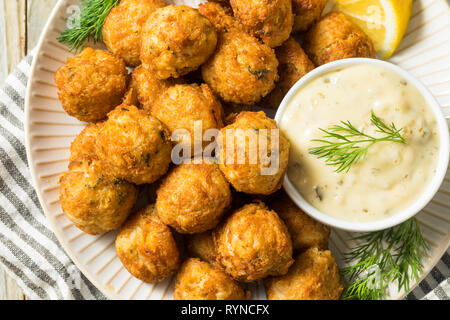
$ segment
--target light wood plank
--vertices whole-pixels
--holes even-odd
[[[0,84],[12,70],[22,59],[26,53],[26,0],[0,0]],[[23,292],[16,282],[11,278],[2,270],[0,270],[0,300],[24,300],[25,296]]]
[[[28,0],[28,20],[27,18],[28,25],[27,42],[27,46],[29,51],[33,49],[37,44],[41,35],[43,29],[52,11],[58,0]]]

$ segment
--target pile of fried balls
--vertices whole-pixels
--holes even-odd
[[[249,283],[263,279],[268,299],[339,299],[342,289],[338,268],[328,246],[329,228],[307,216],[280,190],[289,159],[289,142],[281,133],[278,142],[279,168],[273,175],[262,175],[261,170],[266,164],[229,164],[211,159],[198,164],[186,163],[177,166],[172,163],[172,132],[183,128],[192,134],[188,139],[194,139],[194,122],[202,121],[202,130],[253,129],[256,135],[264,134],[261,129],[276,129],[276,123],[263,112],[250,112],[253,105],[277,109],[286,92],[303,76],[317,66],[334,60],[355,57],[375,57],[371,40],[344,13],[332,12],[322,16],[326,0],[237,0],[204,2],[196,9],[181,5],[169,5],[161,0],[123,0],[109,14],[103,28],[103,40],[108,50],[97,50],[87,47],[56,72],[55,78],[62,107],[70,115],[89,124],[71,144],[69,169],[60,178],[60,200],[66,216],[85,233],[98,235],[120,228],[115,243],[116,251],[125,268],[135,277],[147,283],[156,283],[175,275],[174,299],[250,299]],[[141,190],[156,190],[156,194],[147,194],[147,206],[136,210],[136,203]],[[246,148],[238,143],[244,140],[234,139],[233,149]],[[226,150],[225,142],[219,142],[219,150]],[[220,151],[216,159],[225,157]],[[302,46],[293,36],[301,39]]]

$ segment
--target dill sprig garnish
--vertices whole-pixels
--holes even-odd
[[[118,5],[121,0],[83,0],[82,3],[83,8],[82,8],[79,20],[79,26],[75,28],[67,28],[58,38],[59,42],[67,45],[71,51],[77,52],[84,48],[87,41],[92,40],[95,42],[101,41],[103,25],[111,9]]]
[[[378,137],[374,137],[359,130],[349,121],[341,121],[341,125],[333,125],[329,130],[319,129],[326,134],[322,139],[315,139],[311,141],[323,143],[323,145],[309,149],[310,154],[318,156],[320,158],[325,158],[328,165],[337,166],[335,172],[349,171],[351,166],[366,157],[369,148],[378,142],[386,141],[407,143],[401,134],[402,129],[397,129],[393,122],[389,127],[379,118],[372,111],[370,122],[377,127],[376,132],[384,134],[384,136]]]
[[[361,243],[345,254],[345,262],[354,264],[344,268],[340,271],[352,283],[343,290],[342,299],[373,300],[386,298],[387,291],[388,287],[391,282],[396,282],[399,290],[403,289],[407,293],[410,288],[410,279],[418,280],[423,269],[422,257],[427,254],[428,246],[423,238],[417,221],[414,217],[393,228],[376,232],[364,233],[353,239]]]

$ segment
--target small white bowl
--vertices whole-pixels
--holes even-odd
[[[402,77],[419,90],[422,95],[435,116],[437,123],[440,141],[440,147],[436,172],[429,184],[417,200],[411,205],[395,215],[379,220],[367,222],[355,222],[333,217],[317,209],[304,199],[289,179],[287,173],[284,179],[284,188],[293,201],[304,211],[313,218],[327,225],[337,228],[350,231],[359,232],[377,231],[389,228],[399,224],[414,216],[424,208],[432,199],[437,192],[443,180],[447,170],[449,161],[449,129],[447,123],[438,103],[428,89],[417,79],[406,71],[395,65],[381,60],[362,58],[351,58],[332,62],[321,66],[313,70],[298,81],[287,94],[283,100],[275,116],[275,119],[278,125],[287,106],[293,97],[309,82],[324,74],[350,66],[361,64],[366,64],[373,65],[387,69],[394,72]]]

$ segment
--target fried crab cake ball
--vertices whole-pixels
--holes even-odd
[[[221,103],[215,97],[208,85],[204,84],[200,85],[194,84],[187,84],[183,85],[175,85],[165,90],[151,109],[151,114],[165,124],[173,134],[178,129],[183,129],[190,135],[179,137],[182,141],[180,142],[188,148],[191,147],[193,154],[196,149],[194,136],[195,130],[199,130],[202,138],[205,131],[212,129],[221,129],[223,126],[223,111]],[[203,146],[204,148],[212,142],[204,141]],[[199,146],[201,151],[203,150],[202,146]]]
[[[81,132],[74,140],[71,145],[70,150],[70,156],[69,161],[71,162],[87,160],[97,160],[96,149],[96,140],[99,132],[104,123],[100,122],[98,123],[91,123],[81,131]]]
[[[278,62],[274,51],[266,45],[261,43],[254,37],[243,31],[238,22],[228,15],[225,10],[219,4],[208,2],[199,6],[199,11],[214,23],[216,27],[220,30],[218,48],[215,53],[202,67],[202,74],[204,80],[221,99],[228,103],[248,105],[253,105],[270,93],[275,86],[278,76],[277,70],[278,66]]]
[[[116,179],[110,179],[104,176],[99,161],[82,161],[69,164],[69,171],[62,175],[60,181],[60,198],[62,208],[68,219],[72,221],[79,229],[88,234],[97,235],[119,228],[125,221],[129,215],[137,199],[138,191],[135,186],[122,180]]]
[[[212,265],[216,265],[216,258],[217,256],[213,239],[211,232],[204,232],[204,233],[193,235],[186,237],[186,241],[188,253],[192,257],[200,258],[202,261],[206,261]]]
[[[274,90],[265,98],[261,102],[262,107],[277,109],[287,93],[297,81],[309,72],[316,68],[309,58],[298,43],[293,38],[289,38],[284,44],[275,50],[279,63],[278,72],[280,76],[280,80],[278,81]]]
[[[55,80],[58,90],[58,95],[64,109],[68,114],[82,121],[89,122],[94,122],[104,119],[111,110],[121,103],[122,98],[127,90],[128,73],[124,61],[113,54],[103,50],[95,50],[91,48],[86,48],[79,54],[73,58],[69,58],[66,65],[60,68],[55,74]]]
[[[223,267],[225,271],[235,279],[242,282],[250,282],[264,278],[271,275],[283,275],[287,273],[289,268],[293,264],[292,253],[292,242],[286,226],[274,211],[269,210],[262,202],[258,202],[249,204],[234,212],[213,234],[217,256],[217,263]]]
[[[264,280],[267,296],[269,300],[338,300],[343,289],[339,274],[339,271],[334,258],[329,250],[323,251],[317,248],[311,248],[298,256],[287,274],[283,276],[269,278]]]
[[[195,9],[182,5],[178,6],[172,5],[157,10],[150,16],[143,28],[141,55],[141,59],[143,66],[152,71],[161,79],[166,79],[170,77],[177,78],[197,69],[214,53],[217,43],[217,33],[213,25]]]
[[[276,212],[285,223],[291,236],[293,245],[294,252],[298,252],[303,251],[311,247],[316,247],[320,249],[328,249],[328,241],[330,233],[330,228],[327,226],[313,219],[306,214],[286,195],[284,191],[281,191],[276,194],[270,202],[269,206]]]
[[[229,185],[216,164],[204,162],[201,164],[183,164],[173,169],[165,178],[157,192],[156,208],[162,221],[173,228],[178,232],[184,234],[192,234],[201,233],[211,229],[215,228],[220,221],[231,202],[231,191]]]
[[[137,92],[138,100],[143,109],[147,111],[147,112],[151,112],[151,108],[164,91],[170,87],[176,84],[180,84],[184,81],[181,79],[175,79],[171,78],[163,80],[159,79],[156,74],[141,66],[139,66],[133,71],[132,75],[132,79],[131,83]]]
[[[238,115],[233,123],[223,128],[217,140],[218,146],[218,154],[220,169],[227,179],[237,191],[249,194],[270,195],[282,187],[282,180],[288,166],[290,143],[277,128],[275,121],[267,117],[263,111],[258,112],[242,112]],[[266,146],[259,144],[263,141],[266,141]]]
[[[230,3],[233,9],[234,15],[244,26],[246,30],[256,37],[260,38],[264,43],[273,48],[280,46],[285,41],[288,39],[293,27],[293,23],[292,0],[260,0],[256,1],[242,0],[231,0]]]
[[[179,251],[172,233],[169,227],[162,223],[157,214],[153,205],[149,205],[131,217],[125,224],[117,235],[115,243],[116,251],[121,261],[127,270],[135,277],[147,283],[154,283],[162,281],[173,275],[179,267],[180,263],[180,258]]]
[[[304,49],[314,63],[318,66],[333,61],[342,59],[358,57],[375,58],[375,53],[373,44],[369,37],[347,16],[340,12],[331,12],[326,15],[309,30],[305,37]]]
[[[142,26],[156,9],[163,7],[167,5],[163,0],[121,0],[119,5],[113,8],[110,12],[103,26],[103,40],[108,49],[122,58],[129,67],[135,67],[140,65],[140,46]]]
[[[177,300],[248,300],[250,297],[250,292],[244,289],[235,281],[222,271],[208,263],[195,258],[190,258],[184,262],[175,278],[174,299]]]
[[[232,29],[235,29],[239,31],[245,31],[243,26],[238,20],[233,17],[233,12],[231,7],[224,1],[210,1],[204,2],[199,4],[198,11],[209,20],[210,20],[219,32],[219,34],[223,32],[228,32]]]
[[[170,134],[166,126],[157,119],[146,112],[133,106],[121,105],[108,114],[109,117],[99,132],[96,144],[96,151],[99,158],[103,163],[105,170],[109,175],[129,181],[138,185],[149,183],[153,183],[166,173],[171,162],[171,153],[172,145],[170,139]]]
[[[292,0],[292,8],[294,15],[294,21],[293,32],[304,32],[308,30],[311,26],[319,20],[321,16],[326,4],[326,0]]]

